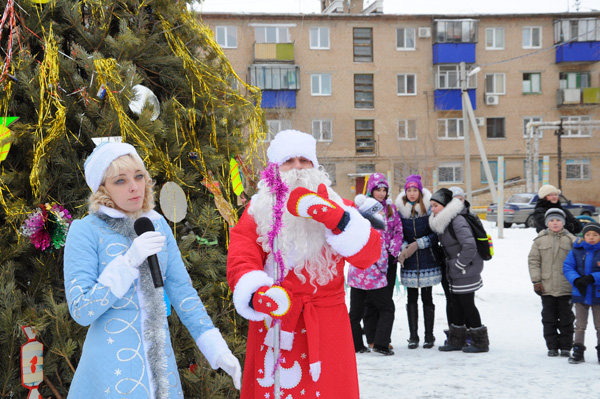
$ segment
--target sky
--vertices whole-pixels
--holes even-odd
[[[385,14],[482,14],[533,13],[576,12],[576,3],[579,3],[579,12],[600,11],[600,0],[470,0],[419,0],[415,1],[395,0],[384,0],[383,5]],[[320,12],[320,0],[204,0],[199,8],[201,11],[208,12],[261,13],[280,13],[307,14]],[[365,0],[365,5],[370,3],[374,0]]]

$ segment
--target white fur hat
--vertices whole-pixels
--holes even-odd
[[[549,184],[546,184],[541,186],[538,192],[538,195],[539,199],[543,199],[548,195],[554,193],[559,194],[560,196],[561,191],[554,186]]]
[[[132,145],[126,143],[114,142],[103,142],[96,147],[86,160],[84,164],[84,167],[86,182],[93,192],[96,192],[103,180],[104,174],[106,170],[114,160],[124,155],[130,154],[135,158],[136,158],[143,164],[142,160]]]
[[[271,142],[267,151],[268,161],[281,165],[290,158],[303,157],[311,161],[314,167],[318,169],[319,165],[316,154],[316,141],[312,135],[295,130],[284,130],[279,132]]]

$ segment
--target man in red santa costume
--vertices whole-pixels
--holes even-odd
[[[275,201],[264,179],[259,182],[257,191],[237,225],[232,229],[228,256],[227,277],[233,292],[233,302],[239,314],[250,320],[241,398],[274,398],[274,337],[273,318],[281,319],[279,378],[280,398],[285,399],[318,398],[335,399],[359,399],[356,361],[345,298],[343,269],[346,261],[360,268],[367,268],[379,259],[381,248],[379,235],[354,207],[348,205],[329,187],[331,183],[327,175],[319,165],[316,155],[316,141],[311,135],[293,130],[286,130],[277,134],[266,151],[270,162],[278,164],[282,180],[289,186],[289,196],[286,200],[287,208],[282,217],[283,226],[279,234],[277,247],[281,252],[285,269],[283,282],[278,286],[274,285],[274,263],[268,237],[271,226]]]

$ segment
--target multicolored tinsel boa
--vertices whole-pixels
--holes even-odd
[[[50,252],[56,249],[59,249],[65,245],[67,235],[69,227],[72,221],[72,217],[67,209],[60,205],[55,203],[47,203],[39,205],[39,208],[31,213],[21,226],[21,234],[29,238],[32,244],[38,249],[44,252]]]

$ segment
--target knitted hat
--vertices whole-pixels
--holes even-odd
[[[455,186],[451,187],[448,189],[451,190],[453,194],[453,197],[457,197],[459,196],[465,198],[465,194],[462,188]]]
[[[373,228],[381,230],[385,229],[385,223],[382,216],[379,212],[383,209],[383,205],[378,201],[371,197],[367,197],[364,195],[360,194],[356,196],[354,201],[359,210],[359,213],[370,222]]]
[[[96,147],[86,160],[84,164],[85,177],[88,185],[95,194],[103,180],[105,171],[114,160],[124,155],[130,154],[142,164],[144,163],[132,145],[126,143],[114,142],[103,142]]]
[[[423,190],[423,186],[421,180],[421,176],[419,175],[409,175],[406,180],[405,187],[404,186],[405,191],[409,188],[414,187],[418,189],[418,190],[422,192]]]
[[[600,234],[600,224],[596,222],[592,222],[588,223],[584,226],[582,231],[582,235],[585,236],[586,233],[590,231],[594,231]]]
[[[546,211],[545,216],[545,225],[548,226],[548,222],[552,219],[557,219],[562,221],[563,225],[563,227],[566,221],[566,216],[565,212],[561,209],[557,208],[551,208]]]
[[[453,195],[452,191],[446,188],[441,188],[432,195],[431,200],[436,202],[442,205],[442,206],[446,206],[453,199]]]
[[[377,189],[383,187],[389,192],[389,185],[384,175],[380,173],[375,173],[370,175],[368,180],[367,183],[367,195],[372,196],[372,192]]]
[[[539,199],[544,199],[547,195],[555,193],[560,195],[561,191],[554,186],[549,184],[546,184],[541,186],[538,192],[538,195]]]
[[[280,165],[291,158],[300,157],[304,157],[312,162],[314,168],[318,168],[319,165],[316,154],[316,141],[312,135],[295,130],[284,130],[279,132],[271,142],[267,152],[267,156],[270,162]]]

